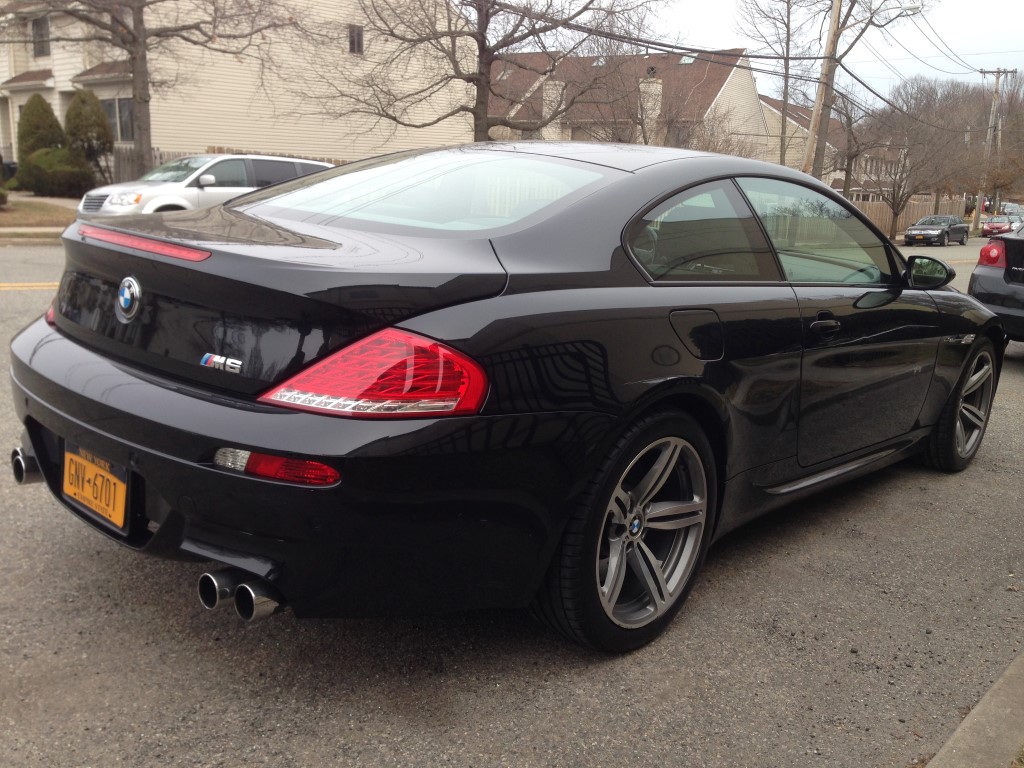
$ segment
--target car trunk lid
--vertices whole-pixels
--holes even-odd
[[[352,230],[337,231],[336,242],[319,239],[218,207],[167,216],[131,217],[115,221],[75,222],[64,234],[66,265],[57,300],[57,325],[64,333],[134,368],[210,388],[246,395],[258,394],[317,359],[379,329],[432,309],[496,295],[503,290],[507,278],[488,240],[405,237]],[[116,309],[119,301],[130,303],[128,277],[138,286],[137,314]]]

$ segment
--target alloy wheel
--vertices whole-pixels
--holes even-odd
[[[683,593],[699,559],[708,510],[707,475],[699,454],[691,444],[679,437],[669,436],[655,440],[639,451],[619,478],[607,505],[599,538],[596,576],[601,604],[608,618],[622,628],[635,628],[646,625],[668,612]]]
[[[957,453],[964,458],[970,457],[977,450],[984,433],[991,404],[995,381],[993,357],[984,349],[975,359],[960,396],[955,431],[955,441]]]

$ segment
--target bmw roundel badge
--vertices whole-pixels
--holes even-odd
[[[141,305],[142,290],[139,282],[133,277],[124,277],[119,287],[115,303],[115,308],[118,318],[124,322],[129,322],[137,315]]]

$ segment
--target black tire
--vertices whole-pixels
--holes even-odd
[[[948,244],[949,239],[948,232],[943,232],[941,236],[938,245],[945,248]]]
[[[968,466],[979,449],[987,426],[995,389],[997,370],[994,346],[989,339],[983,338],[975,344],[968,358],[961,376],[949,398],[931,434],[925,456],[927,463],[934,468],[947,472],[960,472]]]
[[[960,245],[967,245],[969,237],[969,233],[968,231],[964,231],[961,238],[960,243]]]
[[[712,450],[705,434],[692,418],[682,413],[668,412],[647,416],[622,434],[579,498],[543,585],[534,602],[534,615],[570,639],[609,652],[627,652],[648,643],[664,630],[688,596],[705,556],[710,539],[717,496],[717,476]]]

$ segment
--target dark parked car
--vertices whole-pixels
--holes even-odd
[[[156,554],[203,557],[220,565],[199,579],[199,597],[208,608],[232,601],[243,619],[262,617],[288,604],[298,617],[523,605],[570,638],[616,652],[638,647],[660,633],[684,601],[711,542],[766,511],[918,453],[941,471],[962,471],[975,455],[985,432],[1006,342],[999,320],[975,300],[946,287],[954,273],[940,261],[919,255],[906,262],[885,236],[824,184],[776,165],[675,149],[539,142],[479,145],[374,158],[263,190],[207,210],[72,225],[65,233],[66,269],[50,312],[16,336],[11,347],[14,402],[26,434],[12,461],[20,481],[43,480],[68,511],[120,544]]]
[[[951,240],[965,245],[969,237],[969,226],[961,217],[933,215],[921,219],[904,232],[904,244],[908,246],[920,244],[936,244],[945,247]]]
[[[1013,233],[995,237],[982,247],[978,262],[970,278],[968,292],[999,316],[1010,339],[1024,342],[1024,237],[1019,229]]]

